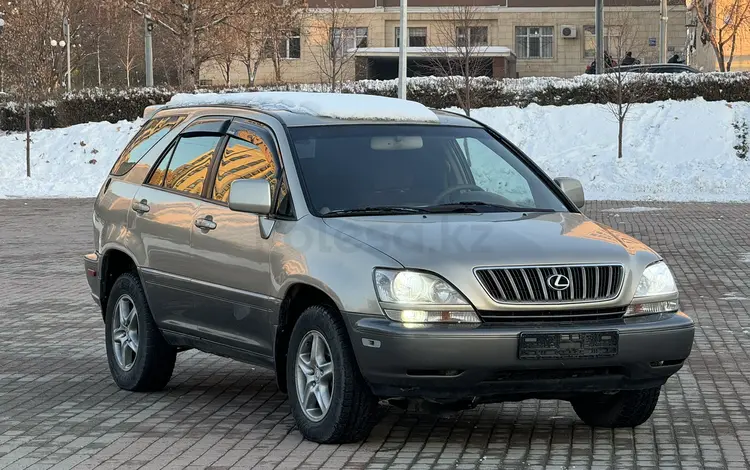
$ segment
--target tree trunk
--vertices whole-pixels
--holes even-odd
[[[731,71],[731,68],[735,52],[737,39],[737,33],[735,33],[732,38],[732,45],[730,51],[729,60],[728,58],[726,70],[727,72]]]
[[[101,67],[100,50],[100,46],[98,42],[97,43],[97,50],[96,54],[97,58],[97,68],[98,82],[98,86],[101,87],[102,85],[102,71]]]
[[[260,64],[260,60],[255,60],[246,64],[248,75],[248,85],[254,88],[256,80],[258,71]]]
[[[618,134],[618,159],[621,159],[623,156],[623,138],[624,124],[624,120],[625,116],[621,114],[618,120],[618,125],[619,129]]]
[[[31,143],[30,136],[30,107],[27,101],[25,108],[25,113],[26,135],[26,161],[27,177],[31,178],[30,161],[30,141]]]
[[[196,86],[196,56],[195,58],[196,49],[195,26],[191,23],[184,28],[182,42],[183,46],[182,51],[182,67],[183,71],[182,78],[182,88],[186,90],[193,90]]]

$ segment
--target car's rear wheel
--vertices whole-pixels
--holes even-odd
[[[635,427],[641,425],[650,418],[658,402],[660,391],[660,387],[641,390],[631,390],[610,394],[599,393],[582,396],[571,402],[579,418],[592,427],[618,428]]]
[[[163,389],[171,378],[176,358],[176,350],[166,342],[153,320],[142,285],[137,277],[130,273],[124,273],[116,280],[110,293],[105,317],[106,345],[109,367],[115,383],[122,389],[133,391],[151,391]]]
[[[356,442],[365,439],[373,427],[377,401],[362,377],[357,365],[342,319],[333,308],[326,306],[313,306],[304,311],[294,327],[289,344],[286,376],[292,413],[303,436],[308,440],[326,444]]]

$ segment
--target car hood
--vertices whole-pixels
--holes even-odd
[[[634,238],[590,220],[580,213],[487,213],[483,214],[436,214],[393,216],[325,218],[326,224],[383,252],[407,268],[425,270],[437,273],[458,286],[471,290],[467,284],[476,285],[472,271],[477,267],[591,264],[622,264],[630,275],[626,275],[626,282],[630,282],[633,274],[638,276],[647,265],[661,258],[654,251]]]

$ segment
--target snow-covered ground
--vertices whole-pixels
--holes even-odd
[[[143,123],[139,120],[134,122],[122,121],[113,125],[107,122],[82,124],[62,129],[36,131],[31,134],[31,178],[26,177],[26,133],[15,133],[8,135],[0,135],[0,197],[42,198],[47,197],[92,197],[97,193],[119,154]]]
[[[741,159],[737,157],[738,132],[733,123],[750,122],[750,103],[706,102],[700,99],[685,102],[668,102],[634,105],[626,122],[624,159],[617,160],[617,123],[606,106],[589,104],[563,107],[487,108],[473,111],[471,115],[492,126],[522,148],[552,176],[568,176],[582,180],[588,199],[680,201],[750,201],[750,158]],[[26,178],[24,134],[0,135],[0,197],[86,197],[95,195],[117,157],[141,123],[120,122],[116,124],[90,123],[63,129],[39,131],[32,134],[32,178]]]

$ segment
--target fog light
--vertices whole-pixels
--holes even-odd
[[[629,305],[625,314],[626,317],[633,316],[676,312],[679,308],[679,303],[676,299],[675,300],[667,301],[644,303],[638,303]]]
[[[474,311],[439,311],[417,310],[396,310],[386,309],[385,313],[391,320],[403,323],[481,323],[481,321]]]

